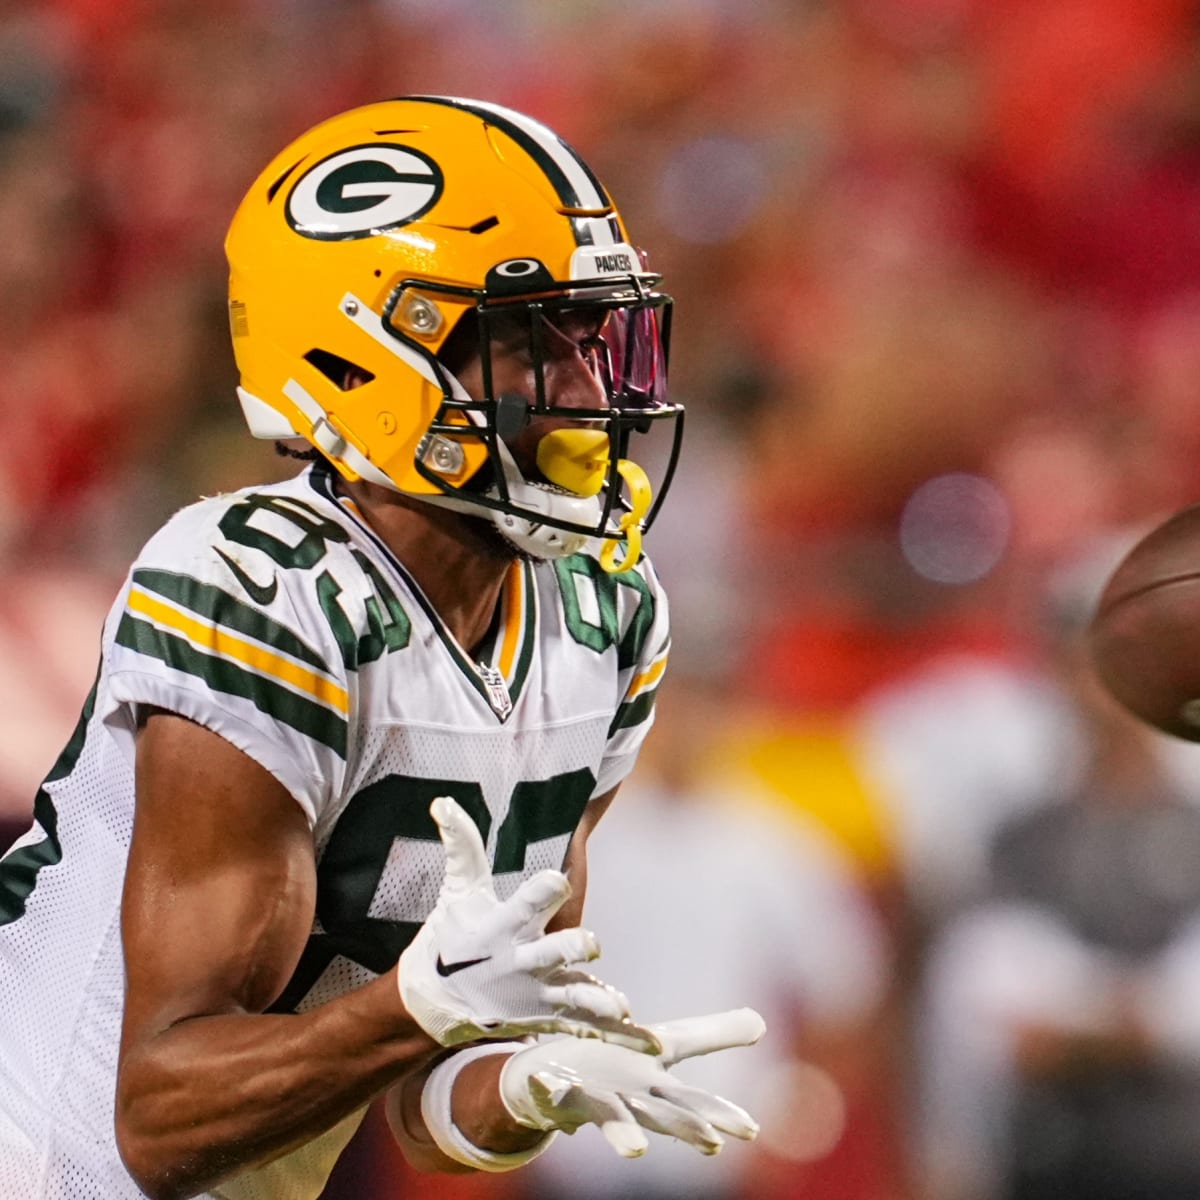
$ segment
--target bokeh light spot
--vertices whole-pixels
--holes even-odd
[[[959,585],[977,581],[994,569],[1001,559],[1008,544],[1012,523],[1009,504],[1000,489],[988,479],[968,473],[952,473],[933,478],[918,487],[906,504],[900,520],[900,545],[905,558],[917,574],[937,583]]]
[[[758,151],[748,142],[733,137],[712,136],[693,139],[677,147],[667,158],[659,179],[659,210],[662,219],[678,237],[694,243],[715,244],[732,239],[748,224],[762,200],[766,181],[765,169]]]

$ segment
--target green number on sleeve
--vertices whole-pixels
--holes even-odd
[[[314,506],[296,499],[260,494],[252,494],[230,507],[219,522],[220,531],[229,541],[262,551],[283,568],[309,569],[324,557],[328,543],[344,543],[350,541],[350,534],[341,525],[323,516]],[[270,513],[289,522],[303,533],[294,545],[249,523],[260,512]]]
[[[385,654],[408,646],[411,635],[411,622],[395,593],[373,563],[357,549],[351,552],[370,580],[373,594],[364,599],[368,629],[361,637],[356,637],[355,630],[338,601],[343,589],[328,571],[323,571],[317,579],[318,600],[340,647],[344,664],[349,670],[373,661]]]

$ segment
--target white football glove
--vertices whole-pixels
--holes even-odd
[[[533,1033],[558,1033],[610,1040],[639,1052],[656,1053],[660,1047],[655,1035],[630,1021],[626,996],[573,965],[598,957],[596,937],[585,929],[569,928],[546,935],[544,927],[570,895],[570,884],[563,872],[546,870],[525,881],[507,901],[498,901],[479,829],[454,799],[440,796],[429,809],[438,826],[446,854],[445,876],[436,906],[398,961],[398,983],[402,1001],[419,1026],[442,1046],[453,1046],[483,1038],[516,1038]]]
[[[664,1048],[659,1055],[636,1053],[618,1045],[562,1039],[536,1044],[512,1054],[501,1071],[500,1090],[505,1107],[518,1123],[533,1129],[573,1131],[587,1123],[596,1124],[615,1151],[628,1158],[642,1156],[649,1143],[643,1129],[677,1138],[706,1154],[717,1154],[723,1145],[722,1132],[747,1141],[757,1136],[758,1124],[741,1108],[704,1090],[679,1082],[666,1069],[683,1059],[757,1042],[766,1030],[760,1014],[747,1008],[651,1026]]]

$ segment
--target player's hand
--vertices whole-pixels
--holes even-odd
[[[540,1043],[515,1053],[503,1066],[500,1082],[501,1097],[510,1114],[520,1125],[543,1130],[559,1129],[569,1133],[585,1124],[595,1124],[618,1154],[631,1158],[643,1155],[649,1143],[645,1130],[677,1138],[706,1154],[716,1154],[724,1144],[722,1133],[749,1141],[758,1135],[758,1125],[743,1109],[717,1096],[679,1081],[666,1069],[683,1059],[758,1042],[766,1028],[758,1012],[745,1008],[651,1026],[664,1048],[659,1055],[640,1054],[612,1044],[561,1039]]]
[[[586,1038],[602,1038],[643,1053],[656,1053],[661,1047],[655,1035],[631,1022],[626,996],[577,967],[600,954],[594,934],[575,927],[545,934],[545,925],[570,895],[570,884],[563,872],[547,870],[525,881],[507,901],[498,901],[479,829],[456,801],[443,797],[434,800],[430,808],[447,854],[445,876],[436,907],[399,960],[398,985],[405,1006],[424,1031],[445,1047],[485,1038],[517,1038],[533,1033],[560,1033]]]

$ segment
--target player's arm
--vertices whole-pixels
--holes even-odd
[[[150,1197],[188,1196],[308,1141],[366,1103],[407,1068],[424,1061],[439,1048],[403,1008],[392,973],[304,1015],[265,1014],[290,977],[311,930],[315,900],[315,866],[311,833],[301,807],[267,771],[215,733],[180,717],[159,712],[148,717],[138,738],[136,819],[121,912],[127,984],[116,1101],[116,1135],[121,1154],[134,1179]]]
[[[519,1152],[538,1144],[543,1134],[518,1125],[505,1108],[499,1094],[499,1076],[505,1057],[489,1055],[464,1066],[454,1083],[451,1102],[454,1124],[483,1149],[501,1154]],[[417,1169],[428,1171],[463,1172],[471,1169],[447,1157],[438,1149],[426,1127],[421,1110],[422,1093],[435,1061],[416,1064],[387,1094],[386,1109],[388,1123],[408,1162]],[[587,845],[589,837],[617,794],[620,785],[590,800],[569,842],[562,869],[571,883],[570,896],[547,925],[549,931],[573,927],[581,923],[587,883]]]
[[[322,1133],[444,1045],[547,1031],[616,1039],[641,1049],[658,1046],[653,1035],[629,1022],[627,1002],[620,993],[574,967],[596,952],[591,934],[575,928],[544,932],[571,888],[562,872],[540,872],[502,902],[496,897],[479,830],[453,799],[441,797],[431,807],[446,850],[446,873],[437,905],[395,969],[371,983],[300,1016],[263,1013],[287,984],[310,932],[315,901],[313,845],[303,811],[271,775],[215,733],[166,712],[149,717],[138,741],[137,808],[122,917],[128,980],[117,1098],[117,1143],[130,1171],[150,1196],[188,1196],[230,1175],[264,1163]]]

